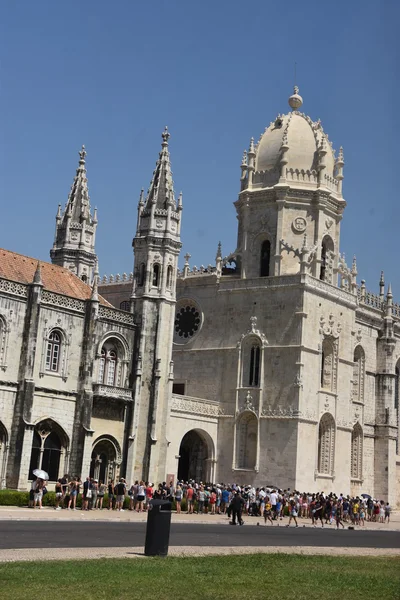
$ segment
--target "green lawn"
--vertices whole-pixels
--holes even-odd
[[[167,558],[107,559],[85,561],[5,563],[0,564],[0,580],[1,600],[34,598],[57,600],[66,596],[86,600],[123,600],[127,599],[178,600],[262,599],[287,600],[391,600],[400,599],[400,559],[383,557],[351,558],[349,549],[349,557],[310,556],[266,554],[193,558],[171,557]],[[117,554],[119,549],[110,549],[110,553]]]

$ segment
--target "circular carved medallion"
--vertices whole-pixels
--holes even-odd
[[[191,340],[196,335],[200,329],[202,324],[202,314],[200,309],[196,302],[190,299],[181,299],[177,302],[174,325],[174,343],[179,344],[184,344]]]
[[[293,222],[292,226],[295,232],[301,233],[305,231],[307,226],[307,222],[305,218],[303,217],[296,217]]]

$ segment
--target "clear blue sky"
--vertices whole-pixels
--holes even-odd
[[[1,246],[46,260],[52,244],[57,204],[65,204],[78,161],[78,149],[85,143],[91,204],[98,207],[99,221],[97,244],[101,274],[131,272],[133,261],[131,243],[135,231],[137,202],[141,186],[147,190],[160,147],[160,131],[167,124],[171,132],[170,146],[176,193],[183,190],[183,253],[190,251],[192,265],[213,263],[219,239],[226,255],[236,247],[236,219],[234,205],[239,189],[241,155],[251,136],[257,138],[278,112],[288,112],[287,101],[293,85],[293,64],[297,61],[297,78],[304,101],[303,110],[314,119],[320,118],[336,149],[343,144],[345,155],[344,195],[348,203],[342,224],[342,249],[350,263],[353,253],[358,257],[359,279],[366,278],[368,288],[376,291],[381,268],[393,283],[395,299],[400,301],[399,234],[400,213],[397,180],[399,121],[399,48],[396,29],[400,18],[399,1],[340,0],[330,4],[315,0],[277,2],[225,0],[194,2],[181,0],[60,2],[19,0],[2,4],[0,15],[0,111],[0,152]]]

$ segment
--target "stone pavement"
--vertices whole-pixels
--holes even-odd
[[[115,511],[110,511],[106,509],[100,510],[83,511],[79,510],[56,510],[52,507],[46,507],[33,509],[10,506],[0,506],[0,520],[28,520],[71,521],[112,521],[135,522],[145,522],[147,519],[147,512],[139,513],[127,510],[121,512]],[[190,523],[225,524],[229,521],[226,515],[196,514],[188,514],[183,512],[179,515],[172,511],[172,523]],[[365,522],[365,529],[392,531],[400,531],[400,512],[396,512],[392,514],[390,523],[375,523]],[[252,517],[243,515],[246,525],[258,526],[256,525],[264,526],[264,520],[260,517]],[[298,518],[299,526],[312,527],[310,519],[304,519]],[[274,522],[274,527],[287,525],[289,519],[286,516],[283,520]],[[333,528],[334,526],[327,525],[328,528]],[[268,523],[267,527],[272,526]],[[291,526],[295,526],[293,522]]]

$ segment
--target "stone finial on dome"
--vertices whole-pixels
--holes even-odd
[[[299,90],[298,86],[294,86],[294,91],[293,95],[290,96],[288,100],[289,105],[292,109],[293,110],[297,110],[301,107],[303,103],[303,98],[298,94]]]

